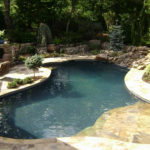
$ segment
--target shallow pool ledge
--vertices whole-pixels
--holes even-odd
[[[17,93],[17,92],[25,90],[38,85],[42,83],[48,79],[50,77],[51,73],[51,69],[46,68],[42,67],[37,71],[36,72],[36,76],[42,76],[42,78],[30,84],[26,84],[19,87],[18,88],[10,89],[7,88],[8,82],[11,82],[7,79],[12,79],[12,80],[16,78],[24,79],[24,78],[33,76],[33,72],[32,70],[28,70],[25,66],[26,65],[18,65],[20,66],[16,66],[10,70],[8,74],[3,77],[0,81],[1,86],[0,91],[1,89],[0,94],[0,98],[11,94]]]
[[[146,101],[146,102],[150,103],[150,84],[147,83],[142,80],[142,77],[144,73],[144,70],[139,70],[132,68],[126,75],[124,79],[126,87],[129,91],[131,93],[136,96],[142,100]]]

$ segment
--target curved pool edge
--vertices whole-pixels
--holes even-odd
[[[12,89],[7,89],[7,86],[8,82],[2,81],[0,96],[0,98],[13,94],[18,92],[23,91],[38,85],[43,83],[44,82],[50,77],[51,73],[51,69],[46,68],[42,67],[36,72],[36,76],[42,76],[42,78],[30,84],[23,85],[18,88]],[[13,71],[11,73],[11,71],[4,77],[6,78],[13,76],[13,73],[15,68],[12,68]],[[32,74],[33,70],[31,73],[31,69],[28,73],[25,74],[27,75],[22,78],[24,78],[29,76],[33,76],[33,72]],[[25,66],[23,65],[19,66],[17,66],[18,71],[20,66],[21,69],[20,70],[25,68]],[[20,74],[21,77],[23,75],[19,72],[18,74],[17,72],[17,78]],[[24,71],[26,72],[26,70]],[[3,89],[5,90],[2,90]]]
[[[125,84],[126,88],[130,93],[134,95],[141,100],[145,101],[149,103],[150,103],[150,84],[147,83],[142,80],[142,77],[144,73],[144,70],[140,70],[133,68],[132,67],[126,75],[124,79]]]
[[[130,149],[135,150],[133,149],[140,150],[146,149],[144,150],[150,149],[150,144],[139,144],[127,142],[116,140],[106,138],[96,137],[89,137],[85,136],[87,137],[67,137],[59,138],[39,139],[14,139],[10,138],[0,137],[0,148],[1,150],[12,149],[17,149],[36,150],[46,149],[49,150],[54,150],[58,149],[65,150],[88,150],[105,149],[115,150],[116,149]],[[135,71],[133,75],[131,80],[131,74],[129,74],[133,72],[130,72],[132,69],[126,74],[124,81],[125,79],[125,84],[128,90],[135,95],[139,97],[140,95],[136,93],[138,91],[131,89],[135,86],[130,86],[134,83],[132,80],[136,74],[136,72]],[[22,90],[24,90],[30,88],[39,84],[45,81],[46,81],[46,79],[42,81],[40,79],[39,83],[34,83],[36,84],[32,86],[31,84],[27,87],[23,89],[19,89]],[[4,93],[2,96],[0,93],[0,97],[3,96],[5,96],[10,93]],[[47,63],[46,61],[44,64],[52,62],[47,59]],[[12,91],[11,94],[15,92],[18,92],[18,88],[16,91]],[[141,85],[143,82],[141,83],[141,79],[140,81]],[[49,75],[50,76],[51,72]]]

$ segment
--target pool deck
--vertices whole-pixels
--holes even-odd
[[[0,150],[150,150],[150,144],[139,144],[106,138],[101,137],[89,136],[76,136],[72,137],[53,138],[49,139],[35,139],[31,140],[15,139],[0,137]],[[51,73],[51,69],[48,69],[43,67],[39,69],[36,73],[37,76],[43,76],[43,78],[38,81],[34,83],[25,85],[20,87],[16,89],[7,89],[7,85],[9,81],[10,81],[14,78],[24,78],[28,76],[33,76],[33,71],[31,70],[27,70],[24,65],[18,65],[14,67],[13,67],[8,74],[0,78],[1,91],[0,92],[0,97],[4,96],[8,94],[16,92],[19,90],[24,90],[24,89],[32,87],[39,84],[44,81],[49,77]],[[144,71],[137,70],[135,69],[131,69],[127,74],[125,77],[125,84],[128,90],[133,94],[141,98],[142,98],[148,102],[150,102],[150,84],[148,84],[142,81],[142,76],[144,72]],[[50,58],[44,59],[43,63],[45,64],[53,62],[62,62],[72,60],[94,60],[96,56],[67,56],[69,57],[55,58]],[[148,103],[146,108],[144,114],[141,114],[141,119],[146,120],[148,124],[147,125],[147,129],[150,133],[149,119],[144,116],[149,116],[150,114],[149,110],[150,106]],[[135,121],[134,119],[129,116],[128,120],[126,122],[128,125],[130,121]],[[132,112],[136,118],[136,111],[134,110],[130,110],[130,116]]]

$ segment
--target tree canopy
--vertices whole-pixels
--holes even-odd
[[[141,45],[146,43],[145,38],[149,33],[150,23],[149,19],[150,15],[150,0],[89,0],[50,0],[46,2],[42,2],[42,0],[24,0],[26,1],[20,0],[0,0],[0,20],[1,18],[0,30],[5,29],[9,29],[7,32],[10,38],[12,39],[11,35],[17,34],[17,32],[24,34],[23,31],[30,34],[25,36],[36,36],[36,33],[40,24],[40,23],[44,23],[48,25],[51,29],[53,37],[59,38],[62,34],[65,36],[67,32],[72,34],[80,35],[86,39],[93,38],[94,34],[102,32],[108,32],[114,24],[116,20],[119,20],[119,23],[124,31],[123,33],[126,37],[125,42],[137,45]],[[98,26],[99,30],[96,30]],[[14,31],[10,31],[11,28]],[[93,34],[90,33],[93,32]]]

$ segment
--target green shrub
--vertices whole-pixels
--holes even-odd
[[[10,89],[18,87],[17,83],[13,81],[14,82],[9,82],[7,88]]]
[[[16,29],[7,29],[5,32],[4,37],[11,42],[26,43],[32,42],[36,42],[36,32],[32,32],[24,31]]]
[[[119,51],[123,49],[123,42],[124,36],[122,35],[123,33],[123,29],[122,31],[121,26],[118,25],[114,25],[112,30],[110,32],[108,36],[109,36],[110,40],[110,47],[109,48],[110,50]],[[116,23],[117,24],[117,20]]]
[[[50,54],[46,53],[48,54],[41,54],[40,56],[44,58],[49,58],[50,56]]]
[[[35,76],[35,70],[36,70],[40,67],[42,66],[42,62],[43,58],[42,56],[36,54],[36,55],[33,56],[29,58],[27,58],[25,62],[25,66],[29,69],[33,70],[34,72],[34,78]]]
[[[89,49],[92,50],[99,50],[100,49],[100,45],[91,43],[90,45],[89,43]]]
[[[145,69],[146,74],[149,76],[150,76],[150,64],[148,64]]]
[[[96,55],[101,52],[99,51],[101,50],[95,49],[97,50],[93,50],[92,49],[91,54]]]
[[[26,58],[22,56],[19,56],[18,60],[21,61],[27,60],[26,59]]]
[[[27,78],[23,79],[23,83],[26,84],[33,82],[32,81],[30,77],[25,77]]]
[[[62,40],[59,38],[55,38],[53,41],[54,44],[57,45],[62,44]]]
[[[27,53],[33,55],[36,53],[36,48],[33,46],[27,46],[25,49],[25,53]]]
[[[75,33],[71,31],[67,32],[66,31],[63,35],[62,33],[62,37],[61,40],[62,38],[62,43],[67,44],[75,43],[80,42],[82,38],[81,35],[82,34]]]
[[[18,84],[22,84],[23,81],[21,79],[17,78],[18,79],[14,79],[13,82],[16,82]]]

